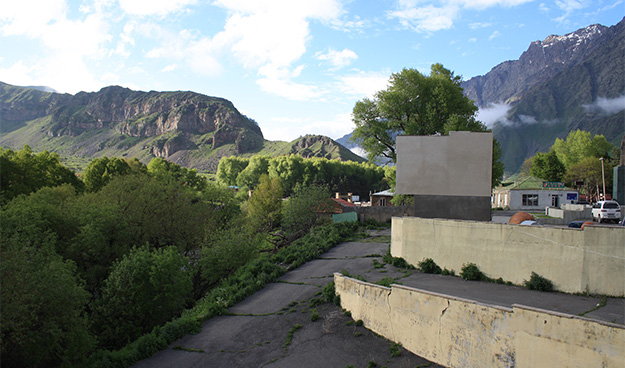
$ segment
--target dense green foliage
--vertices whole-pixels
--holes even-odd
[[[100,340],[100,345],[105,348],[120,348],[131,342],[154,327],[165,323],[173,316],[179,314],[188,302],[192,291],[191,268],[187,258],[182,256],[175,247],[152,249],[147,247],[134,248],[120,260],[115,263],[102,288],[102,295],[94,305],[93,318],[96,332]]]
[[[579,181],[584,182],[580,187],[582,193],[597,199],[600,193],[596,190],[603,187],[603,180],[605,176],[606,192],[611,193],[613,168],[618,162],[620,155],[620,150],[608,142],[602,134],[591,137],[591,133],[579,129],[570,133],[566,139],[556,139],[548,153],[537,153],[534,157],[527,159],[522,168],[532,175],[547,181],[563,181],[572,186]]]
[[[350,161],[346,162],[319,158],[306,159],[296,155],[273,157],[266,156],[254,156],[249,159],[233,157],[225,157],[221,159],[217,172],[217,180],[227,186],[238,186],[242,189],[253,189],[259,182],[261,175],[266,174],[271,178],[279,178],[285,194],[290,195],[296,191],[298,185],[303,186],[320,185],[328,188],[331,192],[350,193],[358,194],[362,197],[368,197],[370,192],[387,189],[389,184],[385,178],[385,172],[383,168],[371,163],[358,163]]]
[[[0,272],[2,287],[0,298],[2,309],[0,316],[1,330],[1,366],[6,367],[37,367],[76,366],[88,356],[92,349],[94,340],[88,329],[89,323],[85,310],[89,297],[75,271],[74,262],[64,260],[54,250],[51,244],[27,245],[16,239],[12,241],[3,241],[0,250],[2,265]]]
[[[534,156],[530,170],[530,174],[536,177],[553,182],[558,182],[562,180],[566,171],[564,164],[559,160],[555,151],[551,151],[548,153],[538,153]]]
[[[470,131],[483,132],[488,130],[485,125],[475,119],[475,115],[478,109],[463,93],[461,78],[439,64],[432,64],[430,76],[426,76],[415,69],[404,69],[400,72],[392,74],[387,88],[376,93],[373,99],[366,98],[356,103],[353,109],[353,121],[356,126],[352,139],[360,144],[365,149],[370,160],[384,158],[393,162],[397,161],[396,140],[397,135],[422,135],[447,134],[451,131]],[[503,165],[499,162],[502,152],[494,139],[493,156],[493,185],[497,185],[503,174]]]
[[[34,154],[29,146],[24,146],[22,150],[16,151],[0,148],[0,190],[1,202],[5,203],[21,194],[28,194],[44,187],[55,186],[63,184],[70,184],[80,191],[84,186],[83,182],[78,179],[75,174],[60,163],[59,156],[55,153],[51,153],[44,151],[38,154]]]
[[[0,249],[2,259],[1,280],[1,317],[2,365],[7,367],[104,366],[127,366],[161,349],[168,343],[198,329],[201,321],[218,314],[282,274],[327,250],[353,232],[354,226],[347,224],[322,228],[316,211],[330,194],[322,188],[294,182],[294,193],[291,199],[283,201],[282,184],[288,177],[261,175],[251,197],[235,195],[231,189],[208,181],[189,170],[161,159],[154,159],[147,167],[136,160],[100,158],[90,164],[87,192],[81,182],[49,181],[20,194],[20,183],[7,181],[6,193],[18,193],[1,207]],[[26,147],[20,155],[3,150],[2,176],[25,161],[31,162],[29,176],[44,176],[57,166],[79,180],[74,173],[60,165],[56,156],[47,154],[34,155]],[[40,157],[54,157],[39,166],[31,164]]]

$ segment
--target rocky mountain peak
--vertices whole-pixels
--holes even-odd
[[[492,103],[513,103],[519,100],[525,92],[534,86],[547,80],[563,70],[580,63],[623,27],[623,20],[617,25],[609,28],[599,24],[595,24],[561,36],[557,35],[551,35],[541,41],[533,41],[526,51],[517,60],[507,61],[495,66],[487,75],[475,77],[463,82],[463,87],[466,95],[470,98],[480,107],[486,107]]]

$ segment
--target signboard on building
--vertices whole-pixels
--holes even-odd
[[[548,182],[544,181],[543,184],[543,188],[558,189],[564,189],[565,187],[565,183],[561,182]]]

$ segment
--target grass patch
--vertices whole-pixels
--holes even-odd
[[[204,350],[200,349],[196,349],[183,347],[178,345],[179,346],[175,346],[171,349],[175,350],[191,352],[204,353]]]
[[[310,320],[312,322],[314,322],[320,319],[320,316],[318,311],[317,308],[316,308],[311,311]]]
[[[392,343],[390,347],[390,353],[391,357],[396,357],[400,355],[401,355],[402,350],[402,346],[401,343]]]
[[[283,350],[286,352],[287,348],[291,343],[293,338],[294,333],[298,330],[303,327],[301,324],[297,324],[291,328],[288,333],[287,336],[286,342],[282,345]]]

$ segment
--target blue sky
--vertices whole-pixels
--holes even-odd
[[[568,0],[546,1],[520,0],[112,0],[79,1],[67,0],[0,0],[0,81],[15,85],[49,86],[60,92],[96,91],[108,85],[119,85],[141,91],[188,90],[229,99],[241,112],[257,121],[267,139],[289,141],[306,134],[323,134],[336,139],[353,130],[350,114],[355,102],[385,87],[390,74],[405,68],[415,68],[427,74],[431,64],[439,62],[465,79],[484,74],[501,62],[518,58],[532,41],[541,40],[552,34],[562,35],[595,23],[612,26],[625,16],[625,0]]]

